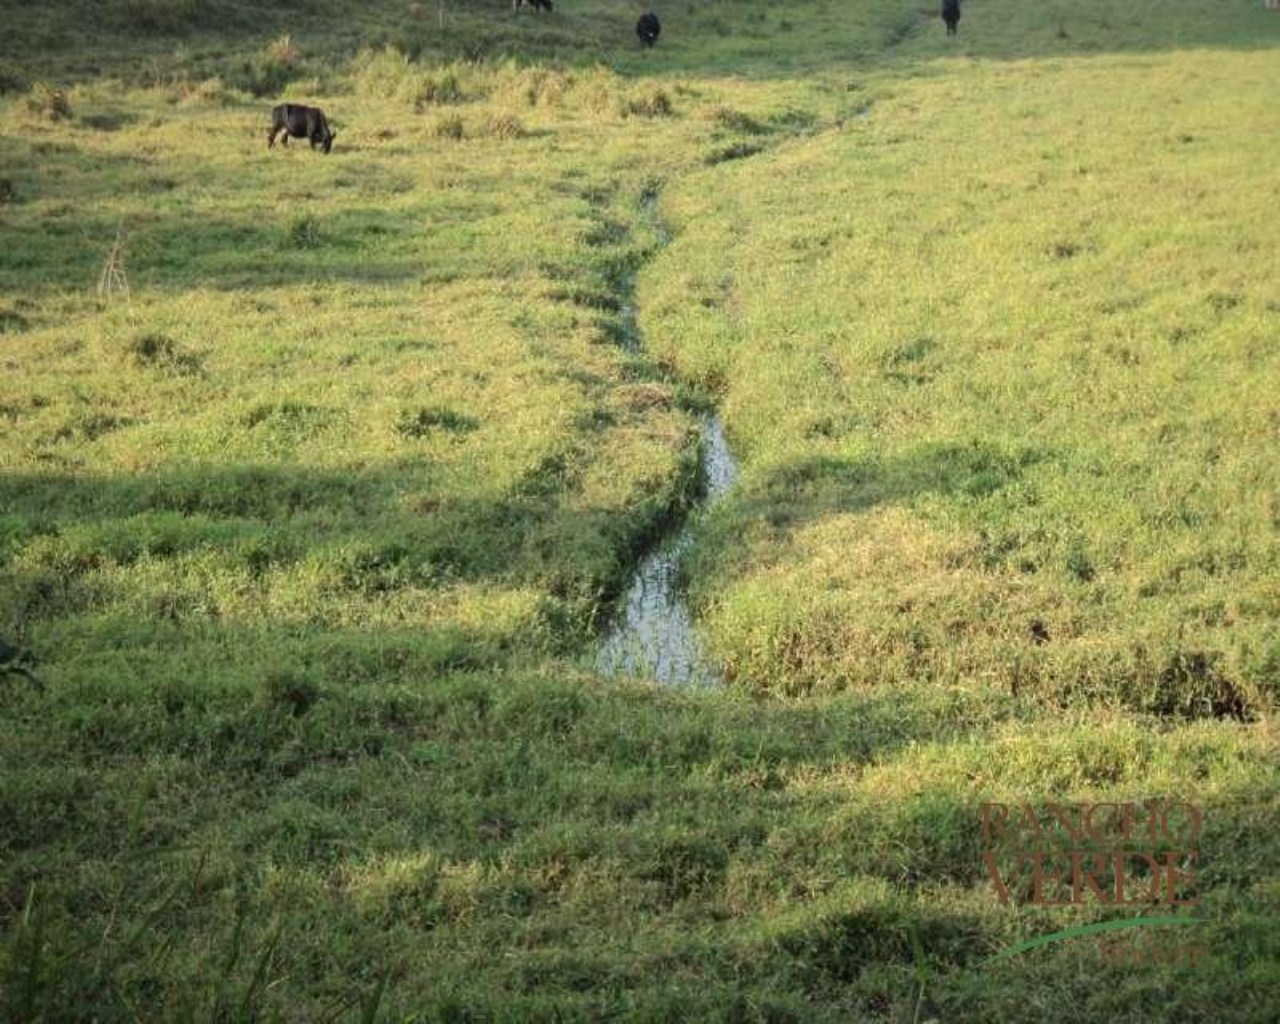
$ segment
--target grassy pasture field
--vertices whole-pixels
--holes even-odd
[[[0,674],[0,1008],[12,1020],[1269,1021],[1280,984],[1280,781],[1275,716],[1280,680],[1280,213],[1280,15],[1254,3],[971,0],[950,43],[930,3],[690,3],[664,8],[660,45],[642,52],[631,30],[641,6],[560,0],[552,16],[476,2],[447,4],[113,0],[0,6],[0,639],[29,652],[34,676]],[[1124,914],[1096,903],[1056,909],[999,903],[982,860],[981,804],[1183,799],[1203,809],[1193,930],[1206,960],[1118,962],[1088,937],[984,963],[1017,941]],[[596,677],[591,648],[643,550],[690,513],[697,538],[684,569],[695,616],[725,669],[725,687],[698,693]],[[265,144],[270,104],[285,98],[324,105],[339,132],[331,155]],[[715,508],[699,511],[698,422],[716,407],[743,476]],[[128,293],[97,288],[114,242]]]

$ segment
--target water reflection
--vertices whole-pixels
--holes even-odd
[[[652,678],[668,685],[715,685],[719,680],[719,670],[706,656],[693,626],[687,605],[677,588],[678,562],[692,540],[692,528],[687,522],[675,536],[668,539],[642,561],[627,593],[621,614],[602,643],[596,662],[599,671],[607,675]],[[739,471],[729,452],[719,416],[712,416],[703,426],[702,469],[707,488],[706,501],[712,502],[733,485]]]

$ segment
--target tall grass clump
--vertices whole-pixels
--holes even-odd
[[[563,69],[539,65],[529,66],[519,66],[512,62],[508,62],[490,72],[492,97],[506,105],[534,107],[538,106],[557,107],[576,86],[577,73]]]
[[[238,96],[243,101],[243,96],[238,94],[219,75],[193,82],[181,82],[176,86],[180,104],[184,106],[209,105],[218,105],[227,106],[235,104]]]
[[[128,344],[126,350],[132,362],[139,367],[164,370],[181,375],[197,374],[201,372],[202,362],[199,356],[186,350],[170,336],[155,331],[134,337]]]
[[[395,46],[388,45],[377,49],[370,48],[361,51],[350,64],[349,71],[358,92],[371,98],[394,99],[410,104],[420,111],[429,106],[442,106],[462,102],[466,97],[463,82],[465,76],[461,67],[455,64],[431,70]]]
[[[631,92],[619,99],[619,112],[624,116],[633,116],[651,118],[671,116],[674,112],[674,106],[667,91],[662,87],[651,84],[645,84],[634,88]]]
[[[460,141],[464,139],[465,133],[465,125],[462,116],[456,113],[439,115],[434,121],[432,127],[432,133],[437,138],[452,141]]]
[[[321,246],[326,242],[326,237],[320,221],[316,215],[307,213],[294,216],[287,225],[286,236],[289,245],[294,248],[305,249],[313,249]]]
[[[501,140],[510,140],[522,138],[527,134],[524,126],[520,119],[511,114],[489,114],[483,122],[481,130],[485,136]]]
[[[403,52],[390,45],[377,49],[364,49],[352,61],[350,70],[358,90],[366,95],[387,98],[398,96],[414,99],[421,92],[423,77],[422,70]]]
[[[755,118],[741,111],[722,104],[717,104],[708,111],[705,116],[716,127],[728,131],[749,134],[759,134],[765,131],[764,126]]]
[[[442,69],[425,76],[418,87],[414,105],[419,111],[430,105],[440,106],[461,103],[465,98],[458,74],[455,70],[446,70]]]
[[[292,69],[302,61],[302,52],[290,34],[284,34],[266,46],[264,56],[267,61]]]
[[[239,64],[228,71],[226,77],[232,86],[256,96],[270,96],[278,94],[302,73],[304,66],[303,53],[290,35],[285,34],[272,41],[256,56],[242,60]]]
[[[71,104],[65,91],[43,82],[37,82],[30,89],[24,103],[28,112],[38,117],[55,123],[70,119],[72,115]]]

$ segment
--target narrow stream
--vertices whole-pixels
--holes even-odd
[[[606,676],[650,678],[667,685],[710,686],[720,683],[719,669],[706,654],[692,623],[689,609],[677,585],[679,561],[692,541],[692,528],[688,518],[677,531],[664,539],[640,563],[615,619],[601,643],[595,661],[597,670]],[[706,487],[701,508],[714,501],[733,485],[739,470],[729,453],[720,416],[712,414],[702,424],[702,472]],[[641,345],[633,304],[625,303],[621,311],[624,347],[639,352]],[[646,214],[653,218],[653,201],[643,203]],[[627,281],[627,294],[634,292],[634,276]],[[666,236],[659,226],[659,235],[665,245]]]
[[[692,527],[687,521],[675,534],[667,538],[642,560],[627,591],[621,611],[602,642],[595,662],[602,675],[652,678],[664,684],[689,685],[713,685],[719,682],[719,670],[705,654],[693,626],[687,605],[677,587],[678,563],[692,540]],[[706,482],[706,502],[713,501],[733,484],[738,471],[728,451],[719,417],[713,416],[704,421],[702,467]]]

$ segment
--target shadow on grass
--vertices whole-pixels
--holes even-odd
[[[738,495],[729,497],[735,519],[764,519],[774,526],[795,528],[832,513],[865,511],[877,505],[907,503],[924,494],[980,499],[1017,482],[1024,469],[1053,456],[1037,448],[1011,449],[976,439],[970,442],[927,442],[894,456],[869,455],[859,458],[819,455],[768,468],[759,474],[748,474]]]
[[[376,468],[322,471],[295,465],[209,465],[133,477],[93,474],[0,472],[0,505],[7,513],[0,559],[31,544],[35,552],[21,556],[33,571],[12,583],[10,612],[19,619],[55,619],[101,606],[121,584],[112,584],[110,570],[148,560],[201,555],[215,560],[227,570],[260,580],[273,571],[289,572],[303,564],[324,576],[333,591],[369,600],[410,589],[488,582],[537,588],[546,594],[547,630],[570,648],[587,640],[596,617],[604,616],[626,585],[630,565],[686,501],[694,477],[674,482],[671,494],[634,506],[626,516],[611,508],[574,507],[577,473],[573,456],[553,453],[531,466],[501,493],[484,499],[440,494],[431,465],[412,458]],[[183,619],[201,614],[180,597],[174,614]]]
[[[413,663],[354,688],[324,673],[333,651],[356,642],[369,652],[414,644],[407,635],[317,636],[280,656],[311,688],[273,684],[247,667],[259,644],[285,637],[245,635],[193,646],[119,679],[120,660],[55,680],[40,716],[26,705],[6,723],[7,743],[25,736],[35,763],[10,762],[0,811],[11,828],[1,918],[12,926],[31,878],[49,909],[49,954],[73,950],[86,934],[103,935],[94,963],[120,982],[103,997],[111,1001],[144,984],[127,971],[143,951],[165,960],[166,938],[196,932],[207,939],[210,962],[225,963],[237,914],[249,909],[245,940],[261,939],[278,914],[289,937],[271,966],[280,998],[313,999],[311,965],[320,949],[339,972],[394,948],[430,947],[423,963],[394,962],[390,1004],[418,1011],[444,989],[477,1011],[551,998],[584,1013],[602,999],[633,1006],[661,999],[670,964],[697,973],[699,998],[718,1013],[736,998],[803,1000],[811,1020],[882,1014],[910,1005],[923,970],[931,976],[929,996],[958,1019],[974,1019],[1013,996],[1049,986],[1073,1011],[1041,1019],[1076,1020],[1081,1000],[1113,1020],[1146,1021],[1143,998],[1126,1004],[1104,979],[1121,977],[1080,941],[1025,956],[998,969],[1006,984],[988,987],[980,962],[1016,941],[1061,927],[1044,916],[1001,909],[981,861],[980,804],[1010,794],[1037,805],[1071,798],[1075,791],[1026,789],[1011,765],[1000,782],[974,783],[963,769],[998,728],[1016,726],[1025,708],[972,696],[943,699],[919,689],[816,703],[774,704],[593,682],[552,664],[540,674],[446,673]],[[1191,801],[1205,807],[1202,892],[1217,909],[1203,927],[1222,969],[1161,995],[1186,1019],[1238,985],[1239,1020],[1262,1021],[1262,977],[1241,981],[1251,949],[1275,937],[1274,920],[1250,936],[1250,902],[1276,869],[1276,801],[1223,783],[1219,744],[1177,762],[1197,783],[1178,793],[1149,793],[1138,774],[1119,783],[1122,791]],[[897,761],[908,770],[932,743],[964,755],[940,778],[937,762],[907,789],[880,790],[861,768]],[[88,856],[137,903],[84,905],[77,865]],[[238,639],[246,653],[216,680],[175,681],[173,666],[233,649]],[[165,894],[150,856],[164,856],[176,888],[157,933],[111,925],[138,920]],[[43,992],[50,1005],[74,1005],[93,977],[69,962]],[[1059,744],[1059,758],[1107,762],[1082,727],[1078,746]],[[182,987],[181,971],[165,971],[160,989]]]

